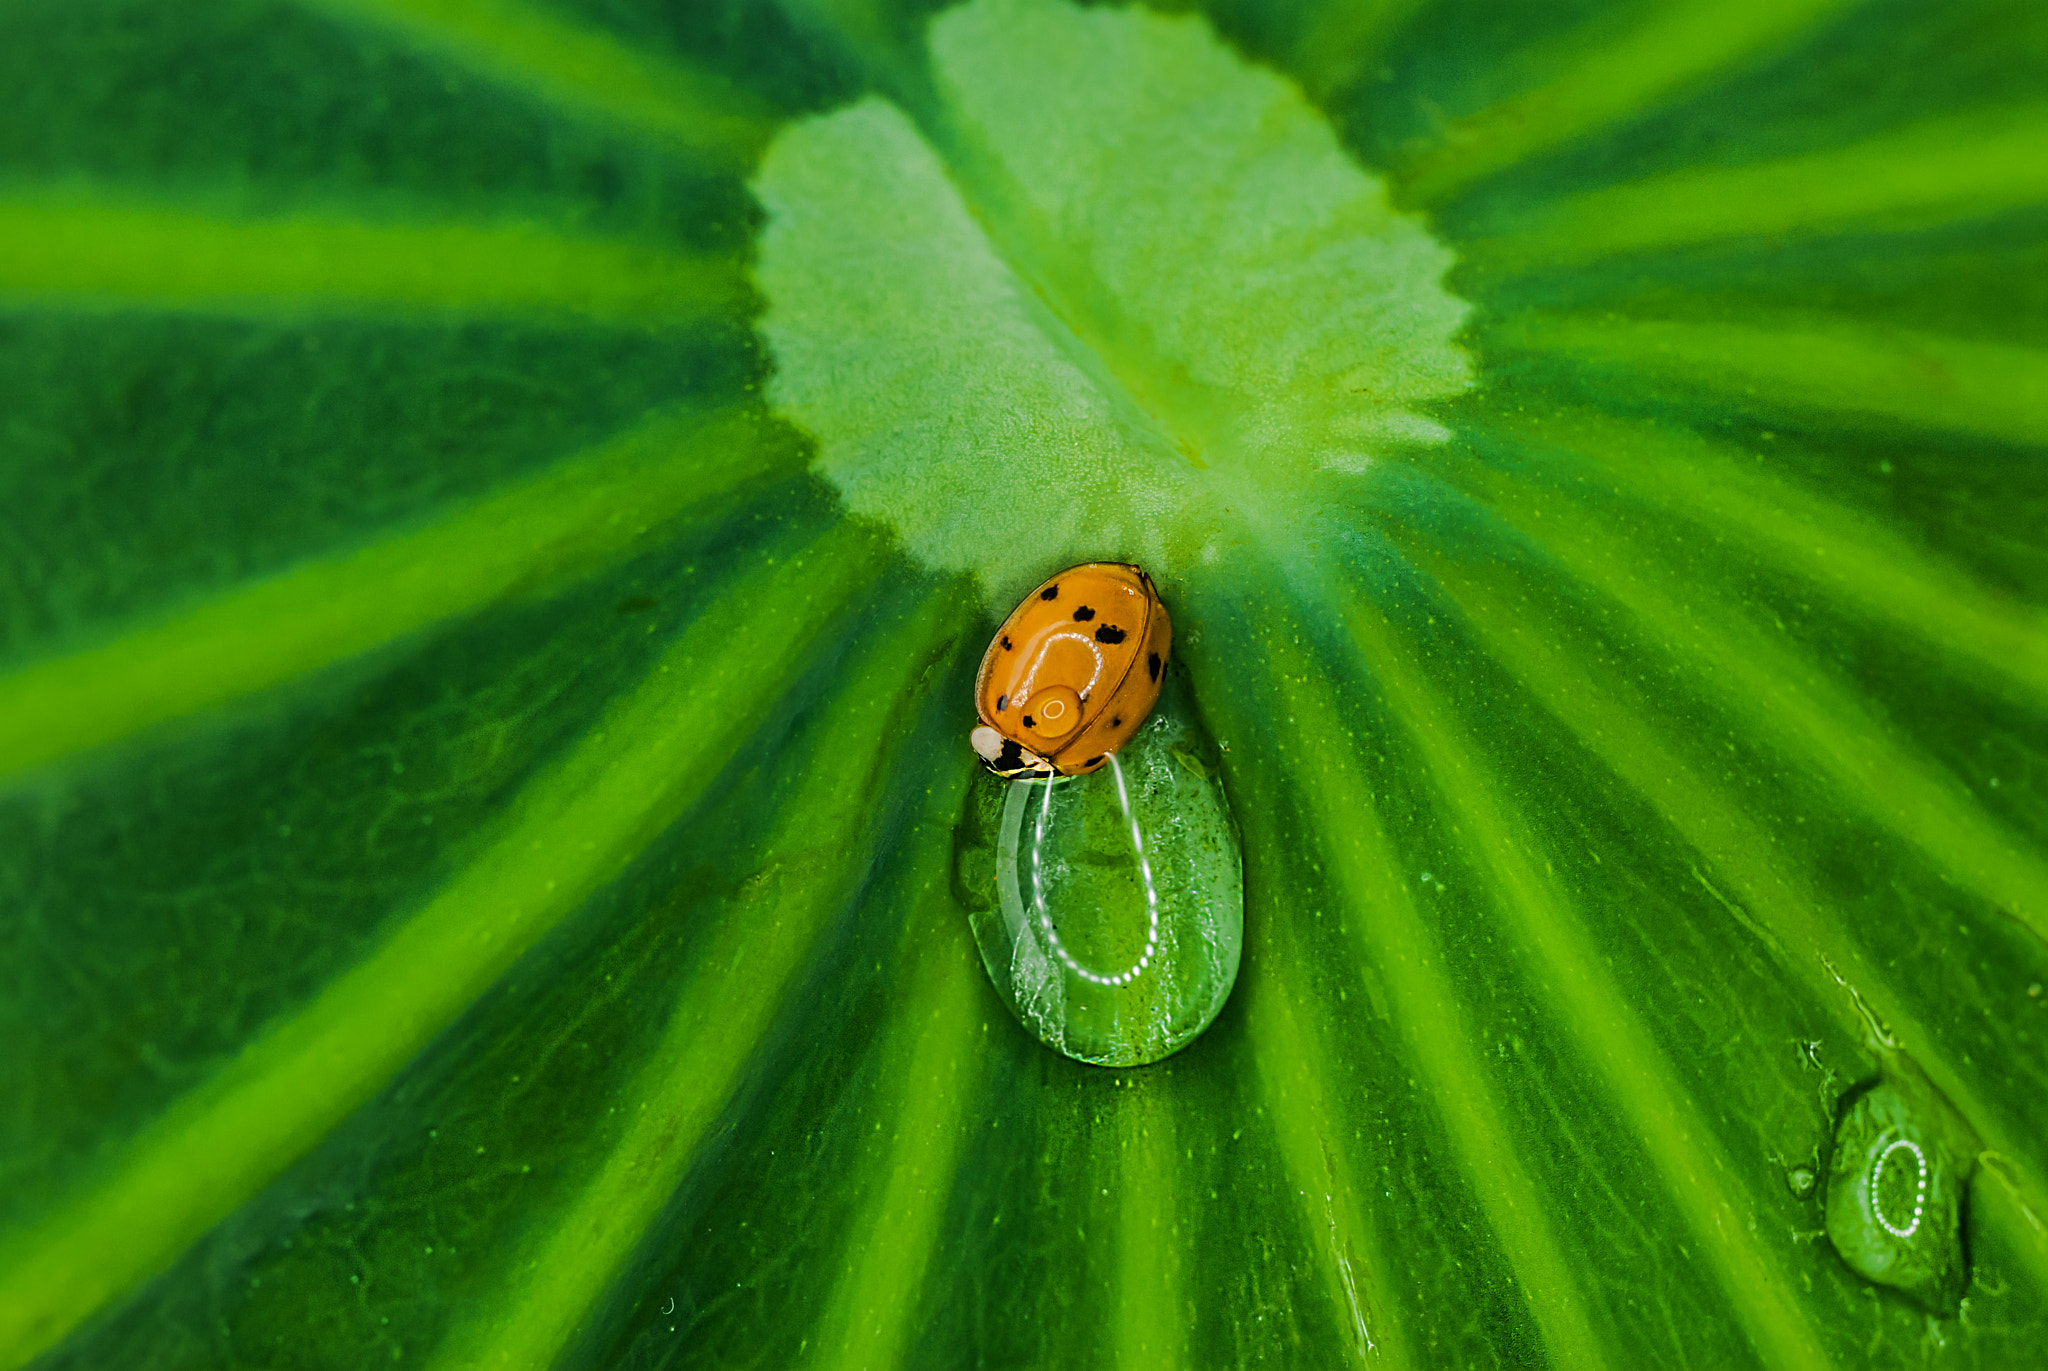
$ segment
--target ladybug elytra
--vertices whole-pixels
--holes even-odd
[[[1171,645],[1171,621],[1149,576],[1136,565],[1098,561],[1077,566],[1051,577],[1030,593],[1002,624],[984,656],[976,681],[976,706],[982,724],[970,734],[970,742],[989,770],[1010,779],[1089,774],[1132,738],[1156,704]]]

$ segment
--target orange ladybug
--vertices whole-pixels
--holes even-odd
[[[984,655],[976,681],[976,702],[981,724],[970,733],[970,742],[989,770],[1010,779],[1091,773],[1134,735],[1156,704],[1171,645],[1171,620],[1149,576],[1138,566],[1100,561],[1073,567],[1043,582],[1006,619]]]

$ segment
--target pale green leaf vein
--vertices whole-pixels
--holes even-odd
[[[1510,236],[1464,244],[1467,255],[1493,269],[1546,271],[1626,253],[1707,243],[1786,239],[1852,230],[1917,230],[2048,201],[2048,108],[2029,106],[1974,112],[1919,124],[1844,146],[1758,164],[1690,169],[1605,189],[1521,213]]]
[[[390,317],[448,314],[545,318],[635,327],[687,325],[740,302],[745,288],[738,263],[623,239],[578,235],[532,223],[357,219],[323,208],[258,217],[194,204],[162,203],[110,186],[0,197],[0,303],[48,309],[149,309],[270,318],[315,315]]]
[[[1533,825],[1501,804],[1505,782],[1482,763],[1476,742],[1438,703],[1416,660],[1417,653],[1375,609],[1350,603],[1341,611],[1355,643],[1428,768],[1432,783],[1484,862],[1501,928],[1517,941],[1542,983],[1561,995],[1557,1024],[1578,1039],[1580,1056],[1618,1105],[1664,1183],[1664,1190],[1689,1226],[1693,1250],[1703,1252],[1762,1361],[1770,1367],[1824,1370],[1831,1365],[1825,1343],[1790,1293],[1793,1278],[1757,1238],[1753,1209],[1726,1182],[1739,1173],[1691,1102],[1690,1088],[1655,1045],[1656,1040],[1606,968],[1608,959],[1570,912],[1573,901],[1527,836]]]
[[[1401,1270],[1374,1224],[1372,1206],[1365,1202],[1372,1159],[1360,1156],[1341,1101],[1335,1097],[1336,1068],[1348,1051],[1334,1010],[1318,1002],[1301,973],[1313,960],[1298,931],[1310,912],[1291,897],[1297,886],[1278,880],[1264,885],[1259,916],[1247,924],[1244,977],[1236,990],[1263,1108],[1291,1193],[1297,1197],[1302,1234],[1312,1252],[1334,1323],[1345,1330],[1349,1361],[1396,1371],[1425,1364],[1389,1293]],[[1292,846],[1277,817],[1289,807],[1282,779],[1258,765],[1230,769],[1232,795],[1249,852],[1281,852]],[[1213,718],[1230,726],[1243,684],[1236,675],[1219,669],[1227,657],[1212,651],[1186,657]]]
[[[911,989],[896,1009],[886,1046],[887,1075],[903,1084],[888,1123],[891,1138],[879,1163],[884,1179],[875,1198],[857,1220],[840,1277],[826,1301],[813,1366],[853,1371],[902,1366],[916,1334],[914,1326],[948,1200],[959,1181],[959,1160],[966,1142],[968,1106],[981,1079],[991,1025],[981,1012],[988,999],[976,984],[982,974],[948,881],[951,829],[928,818],[912,850],[910,869],[931,873],[915,901],[919,912],[907,921],[906,964],[918,969],[903,980]],[[959,813],[959,785],[940,785],[941,800],[927,814]],[[993,1025],[997,1031],[1015,1031],[1005,1022]]]
[[[1587,1319],[1586,1294],[1575,1280],[1554,1234],[1546,1203],[1512,1141],[1496,1086],[1480,1062],[1458,993],[1400,875],[1403,868],[1349,748],[1321,744],[1273,761],[1285,766],[1300,802],[1320,836],[1331,880],[1355,913],[1344,922],[1360,964],[1379,968],[1405,1048],[1438,1099],[1456,1102],[1441,1113],[1462,1170],[1513,1267],[1551,1358],[1559,1364],[1589,1369],[1601,1365],[1600,1344]],[[1258,613],[1266,628],[1264,682],[1277,718],[1343,718],[1341,696],[1321,664],[1300,647],[1299,621],[1263,601]]]
[[[1314,6],[1289,50],[1290,66],[1311,98],[1326,102],[1359,83],[1370,66],[1383,58],[1390,40],[1407,20],[1424,7],[1425,0],[1329,0]]]
[[[1988,814],[1958,781],[1872,716],[1851,691],[1785,646],[1783,640],[1666,568],[1658,553],[1579,501],[1554,493],[1537,494],[1476,464],[1462,464],[1465,483],[1491,497],[1495,513],[1541,545],[1578,579],[1625,607],[1642,633],[1687,669],[1687,675],[1744,722],[1747,735],[1765,738],[1831,784],[1837,800],[1912,844],[1958,886],[2009,912],[2048,939],[2048,867],[2031,855],[2023,841]]]
[[[1644,318],[1604,314],[1548,314],[1531,311],[1487,331],[1486,344],[1499,350],[1557,354],[1577,362],[1657,377],[1743,399],[1791,408],[1892,420],[2024,444],[2048,443],[2048,352],[2034,348],[1934,334],[1821,316],[1736,321]]]
[[[1834,18],[1859,0],[1665,0],[1637,25],[1618,32],[1604,16],[1526,56],[1521,64],[1541,81],[1493,106],[1452,121],[1438,133],[1431,147],[1402,166],[1396,178],[1409,202],[1423,204],[1445,200],[1477,182],[1528,159],[1636,117],[1702,87],[1721,74],[1791,44],[1808,31]]]
[[[1802,489],[1772,472],[1759,456],[1672,426],[1563,408],[1542,412],[1500,413],[1487,426],[1529,443],[1558,445],[1597,463],[1600,477],[1634,498],[1696,523],[1717,537],[1741,542],[1747,552],[1818,585],[1879,623],[1916,637],[2022,698],[2048,699],[2048,614],[1991,593],[1950,563],[1920,550],[1873,519]]]
[[[774,707],[789,683],[831,640],[827,628],[884,568],[887,554],[873,533],[843,521],[824,535],[760,553],[711,601],[644,681],[623,697],[561,761],[512,800],[490,845],[422,907],[397,919],[364,958],[247,1045],[216,1077],[175,1103],[124,1146],[104,1171],[0,1250],[0,1367],[19,1367],[110,1302],[165,1267],[213,1224],[241,1205],[377,1090],[534,943],[624,868],[649,840],[688,810]]]
[[[1740,898],[1763,935],[1759,941],[1851,1038],[1861,1037],[1862,1023],[1842,983],[1860,993],[1992,1150],[2010,1159],[2034,1157],[2037,1150],[2021,1147],[1981,1096],[1965,1070],[1959,1070],[1894,985],[1893,976],[1866,957],[1804,875],[1787,863],[1767,833],[1733,801],[1665,746],[1626,684],[1551,638],[1477,573],[1409,539],[1403,547],[1455,601],[1494,655],[1623,782],[1639,792]],[[2037,1176],[2022,1171],[2016,1160],[2010,1169],[2013,1205],[1998,1220],[2025,1228],[2019,1210],[2048,1216],[2048,1198]],[[2030,1242],[2018,1245],[2034,1279],[2048,1285],[2048,1243]]]
[[[1266,1113],[1291,1189],[1301,1203],[1300,1221],[1331,1306],[1354,1361],[1392,1371],[1421,1364],[1409,1354],[1409,1341],[1384,1293],[1398,1267],[1386,1254],[1360,1203],[1362,1171],[1330,1094],[1334,1063],[1342,1049],[1308,1026],[1295,1005],[1301,989],[1282,980],[1282,970],[1303,954],[1280,929],[1268,929],[1258,943],[1269,959],[1238,992],[1245,997],[1245,1022]],[[1256,818],[1245,814],[1248,830]]]
[[[772,129],[772,113],[725,79],[675,55],[661,55],[573,19],[549,7],[516,0],[298,0],[302,5],[340,20],[379,28],[434,56],[573,115],[602,119],[719,163],[736,166],[750,160]]]
[[[825,709],[836,723],[833,765],[814,767],[782,808],[774,833],[761,845],[768,862],[708,931],[652,1056],[623,1097],[641,1102],[626,1130],[580,1192],[518,1253],[504,1256],[505,1283],[495,1299],[472,1308],[435,1354],[436,1367],[549,1368],[626,1262],[693,1160],[699,1143],[730,1096],[831,917],[843,909],[868,871],[878,842],[876,791],[924,702],[919,680],[958,634],[959,609],[952,593],[930,595],[912,614],[873,635],[838,674],[839,687]],[[839,582],[838,596],[862,580],[827,562],[817,568],[786,567],[786,582],[826,577]],[[757,612],[746,586],[721,596],[721,610],[735,616]],[[818,625],[785,621],[779,630],[808,637]]]
[[[1180,1222],[1174,1183],[1182,1174],[1174,1144],[1172,1076],[1169,1072],[1138,1072],[1127,1078],[1116,1096],[1115,1118],[1118,1141],[1117,1317],[1112,1339],[1115,1365],[1123,1371],[1170,1371],[1187,1363],[1185,1333],[1188,1320],[1181,1291],[1187,1237]]]
[[[478,609],[515,590],[590,571],[648,546],[666,525],[713,500],[795,468],[792,447],[759,410],[659,412],[603,444],[403,533],[299,565],[137,625],[93,647],[19,667],[0,677],[0,781],[171,720],[280,685]]]

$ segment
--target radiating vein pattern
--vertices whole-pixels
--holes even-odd
[[[1567,1365],[1591,1367],[1603,1364],[1598,1341],[1587,1318],[1587,1293],[1578,1286],[1551,1230],[1552,1224],[1475,1050],[1471,1027],[1457,1010],[1458,998],[1445,979],[1444,963],[1412,901],[1398,860],[1348,747],[1322,746],[1285,759],[1294,790],[1322,838],[1331,876],[1350,908],[1347,924],[1359,964],[1377,966],[1408,1051],[1438,1097],[1446,1101],[1443,1123],[1497,1239],[1509,1256],[1550,1356]],[[1299,619],[1262,605],[1267,661],[1261,691],[1279,717],[1340,718],[1335,690],[1323,666],[1292,646],[1299,638]]]
[[[1572,901],[1543,851],[1527,838],[1529,822],[1505,808],[1503,779],[1488,770],[1479,746],[1437,701],[1436,687],[1422,675],[1414,647],[1373,607],[1351,603],[1337,609],[1369,668],[1426,760],[1435,787],[1487,862],[1496,910],[1543,982],[1562,992],[1558,1023],[1577,1034],[1583,1061],[1599,1075],[1663,1177],[1665,1191],[1686,1217],[1695,1249],[1704,1253],[1765,1365],[1821,1371],[1833,1364],[1824,1340],[1789,1296],[1790,1283],[1783,1259],[1758,1238],[1753,1214],[1729,1179],[1740,1170],[1715,1142],[1685,1086],[1605,965],[1606,958],[1571,912]]]
[[[679,58],[650,53],[606,32],[577,23],[558,8],[516,0],[298,0],[309,9],[390,32],[432,54],[566,112],[611,121],[711,161],[729,165],[743,162],[758,148],[771,124],[767,109],[727,81]]]
[[[1674,572],[1658,577],[1656,551],[1566,496],[1536,494],[1474,466],[1468,479],[1491,498],[1494,509],[1557,558],[1575,575],[1625,606],[1660,649],[1687,662],[1691,674],[1741,716],[1753,736],[1766,737],[1839,788],[1843,802],[1917,846],[1958,885],[2007,910],[2048,938],[2048,868],[2028,852],[2020,835],[2007,831],[1931,759],[1918,755],[1861,705],[1850,690],[1711,594],[1688,589]]]
[[[1556,408],[1546,413],[1502,412],[1490,418],[1487,426],[1539,451],[1555,447],[1591,461],[1598,479],[1722,539],[1739,540],[1746,553],[1800,577],[1889,629],[1914,636],[2024,697],[2048,698],[2048,614],[1992,594],[1953,566],[1906,541],[1871,517],[1820,497],[1775,474],[1757,455],[1668,424],[1606,416],[1590,410]]]
[[[1365,1160],[1343,1126],[1345,1115],[1334,1095],[1335,1063],[1344,1049],[1341,1042],[1327,1042],[1308,1025],[1314,1003],[1299,987],[1280,983],[1281,967],[1305,965],[1308,956],[1283,930],[1253,927],[1253,952],[1264,951],[1266,963],[1238,993],[1245,998],[1246,1026],[1266,1115],[1300,1209],[1295,1217],[1309,1237],[1334,1324],[1346,1332],[1344,1340],[1355,1364],[1403,1368],[1422,1364],[1410,1350],[1414,1334],[1399,1325],[1385,1293],[1398,1277],[1367,1216]],[[1248,840],[1272,850],[1278,846],[1261,829],[1255,807],[1245,814]],[[1303,911],[1297,905],[1285,907],[1288,920],[1300,919]],[[1239,803],[1267,796],[1239,792]]]
[[[926,699],[916,685],[954,640],[957,609],[936,593],[894,625],[878,628],[844,674],[830,715],[850,721],[834,766],[814,768],[763,848],[769,862],[710,931],[649,1064],[628,1093],[640,1103],[619,1141],[578,1196],[523,1260],[506,1261],[517,1283],[487,1310],[480,1311],[437,1352],[437,1366],[551,1367],[679,1181],[826,926],[864,879],[880,840],[877,785]],[[824,558],[811,567],[782,568],[784,581],[858,579],[864,568]],[[819,625],[784,621],[782,626],[807,638]]]
[[[1401,25],[1424,7],[1423,0],[1359,0],[1355,3],[1312,6],[1292,47],[1292,67],[1312,98],[1326,102],[1356,84],[1373,64],[1383,59],[1388,42]]]
[[[331,315],[402,318],[453,312],[468,316],[554,317],[634,327],[689,324],[736,302],[742,289],[734,265],[646,244],[577,236],[535,224],[375,221],[314,210],[291,216],[256,217],[148,202],[109,194],[0,198],[0,306],[83,309],[157,309],[266,318]]]
[[[2035,1160],[2040,1152],[2012,1132],[2001,1109],[1972,1086],[1969,1065],[1952,1054],[1901,983],[1901,972],[1877,965],[1847,932],[1838,911],[1817,896],[1809,874],[1783,859],[1781,843],[1663,742],[1628,689],[1584,655],[1570,654],[1531,631],[1509,596],[1469,568],[1412,544],[1406,545],[1462,610],[1503,665],[1627,784],[1651,802],[1664,819],[1723,876],[1757,919],[1768,949],[1847,1033],[1863,1031],[1845,984],[1867,1000],[1985,1141],[2008,1158]],[[2048,1213],[2047,1193],[2038,1174],[2017,1161],[2013,1172],[2017,1193],[2034,1213]],[[2038,1279],[2048,1279],[2048,1249],[2024,1253]]]
[[[1664,381],[1796,411],[1829,413],[1857,419],[1899,421],[2021,444],[2048,444],[2048,353],[2039,349],[1858,323],[1853,320],[1815,316],[1768,322],[1578,314],[1541,315],[1531,312],[1487,333],[1487,341],[1505,352],[1550,352],[1577,362],[1629,369]]]
[[[88,1023],[112,991],[156,1002],[96,1030],[101,1076],[0,1072],[0,1176],[59,1177],[0,1241],[0,1368],[117,1366],[787,1364],[837,1371],[1028,1359],[1049,1365],[1616,1366],[2033,1365],[2048,1306],[2048,942],[2039,717],[2048,693],[2048,570],[2039,534],[2048,373],[2030,226],[2048,207],[2038,5],[1837,0],[1295,1],[835,0],[682,6],[642,0],[283,0],[222,0],[199,39],[134,0],[0,6],[0,73],[31,92],[0,113],[0,389],[52,401],[0,408],[0,477],[63,468],[62,516],[0,578],[23,648],[0,675],[0,900],[41,958],[0,990]],[[1157,579],[1244,838],[1245,978],[1207,1036],[1167,1062],[1116,1077],[1048,1054],[997,1009],[965,936],[966,687],[983,601],[1092,557],[1142,560]],[[1978,1135],[1966,1317],[1931,1316],[1842,1261],[1825,1230],[1829,1117],[1896,1061],[1910,1061]],[[136,451],[331,503],[337,481],[288,438],[318,426],[374,510],[288,551],[174,480],[123,490]],[[541,469],[476,435],[556,401],[576,436]],[[135,836],[181,802],[216,847],[169,872]],[[408,459],[444,467],[420,488],[486,492],[425,510],[387,474]],[[576,405],[643,338],[653,380]],[[402,813],[415,864],[359,876]],[[262,983],[242,1019],[185,989]],[[265,798],[328,787],[297,831]],[[289,344],[319,361],[266,371],[233,357]],[[1855,486],[1882,450],[1916,479]],[[289,746],[239,746],[273,706]],[[202,334],[226,361],[152,361]],[[74,585],[73,547],[122,588]]]
[[[285,570],[111,637],[99,645],[0,674],[0,781],[172,720],[294,680],[485,606],[519,588],[539,588],[643,549],[679,516],[794,467],[789,440],[760,411],[737,408],[723,412],[665,411],[595,448],[411,530]]]
[[[624,868],[644,843],[696,802],[790,680],[828,640],[826,626],[885,564],[885,552],[871,532],[844,523],[818,538],[767,552],[708,605],[646,680],[621,700],[587,739],[513,802],[496,841],[421,908],[398,918],[373,951],[293,1014],[254,1040],[210,1083],[174,1105],[130,1143],[103,1176],[0,1250],[0,1366],[24,1363],[136,1282],[158,1271],[216,1221],[256,1192],[380,1086],[536,941]]]
[[[1179,1173],[1174,1142],[1172,1079],[1161,1072],[1137,1075],[1118,1099],[1116,1122],[1119,1149],[1117,1250],[1118,1285],[1113,1345],[1116,1366],[1122,1371],[1177,1368],[1187,1364],[1184,1336],[1189,1320],[1180,1291],[1187,1254],[1174,1181]]]
[[[1492,268],[1549,272],[1615,255],[1707,243],[1794,238],[1849,230],[1922,229],[2048,201],[2048,161],[2038,154],[2048,143],[2048,108],[2031,106],[1978,112],[1930,121],[1853,144],[1768,162],[1676,172],[1585,194],[1520,214],[1509,237],[1470,244],[1467,252]]]
[[[812,1366],[847,1371],[906,1364],[917,1333],[915,1319],[931,1278],[941,1222],[954,1188],[969,1179],[958,1172],[988,1030],[1007,1026],[984,1021],[975,980],[979,973],[949,886],[941,874],[949,861],[950,831],[932,822],[911,849],[911,866],[928,873],[905,925],[904,962],[918,968],[896,1010],[884,1051],[891,1066],[886,1075],[902,1084],[883,1132],[880,1188],[859,1220],[838,1284],[824,1303]],[[939,785],[940,795],[958,803],[957,789]],[[949,807],[933,805],[933,816]]]
[[[1638,26],[1616,35],[1605,20],[1589,20],[1586,32],[1556,40],[1543,54],[1526,58],[1526,69],[1546,75],[1542,83],[1497,105],[1454,121],[1439,135],[1436,146],[1402,167],[1398,178],[1406,198],[1418,204],[1440,201],[1521,161],[1632,118],[1695,89],[1717,73],[1750,62],[1853,6],[1858,0],[1666,0]]]

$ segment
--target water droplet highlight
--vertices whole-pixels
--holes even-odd
[[[1804,1198],[1812,1193],[1817,1179],[1815,1171],[1810,1167],[1803,1165],[1799,1165],[1791,1167],[1787,1174],[1787,1185],[1795,1197]]]
[[[1216,749],[1196,720],[1177,673],[1170,673],[1159,704],[1137,735],[1097,772],[1071,778],[1006,781],[983,772],[976,780],[956,842],[958,888],[991,981],[1021,1023],[1049,1046],[1079,1061],[1126,1067],[1159,1060],[1191,1042],[1218,1014],[1234,983],[1242,948],[1243,892],[1240,847],[1220,783]]]
[[[1944,1101],[1913,1073],[1890,1074],[1852,1097],[1838,1124],[1829,1162],[1825,1216],[1828,1238],[1847,1264],[1866,1280],[1900,1290],[1936,1314],[1954,1314],[1968,1283],[1968,1267],[1963,1240],[1963,1208],[1976,1148],[1957,1131]]]

